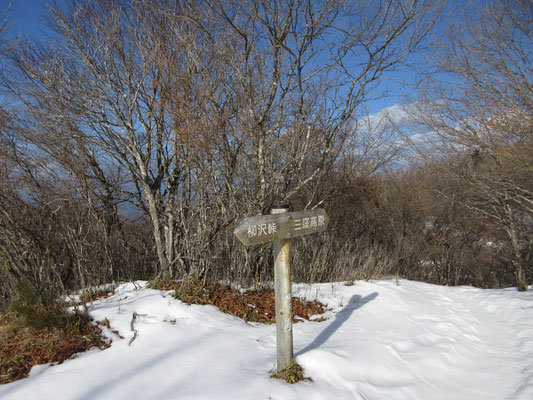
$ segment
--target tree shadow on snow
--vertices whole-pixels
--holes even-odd
[[[373,300],[379,295],[375,292],[364,297],[357,295],[353,295],[343,309],[337,313],[334,320],[310,343],[305,347],[296,353],[295,357],[317,348],[324,344],[350,317],[353,312]]]

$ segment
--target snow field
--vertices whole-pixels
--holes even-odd
[[[109,319],[112,330],[118,330],[124,339],[106,329],[106,334],[114,340],[110,349],[90,351],[54,367],[35,367],[29,378],[0,387],[0,398],[5,399],[204,399],[463,399],[533,399],[533,291],[519,293],[515,289],[485,290],[468,287],[445,287],[401,280],[398,287],[393,281],[359,282],[352,286],[341,284],[293,285],[293,295],[322,301],[331,308],[324,322],[303,322],[294,325],[294,350],[296,360],[313,380],[291,385],[269,377],[276,360],[275,326],[250,323],[222,313],[213,306],[189,306],[172,298],[169,293],[146,289],[146,282],[121,284],[112,297],[95,301],[89,311],[96,320]],[[134,324],[137,336],[130,346],[132,315],[136,313]]]

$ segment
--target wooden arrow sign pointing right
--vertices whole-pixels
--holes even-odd
[[[324,231],[329,223],[329,218],[324,209],[314,209],[287,213],[255,216],[245,218],[236,228],[234,233],[239,240],[246,246],[267,242],[293,238],[317,232]]]

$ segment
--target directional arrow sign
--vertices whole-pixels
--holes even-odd
[[[287,213],[288,206],[281,205],[272,209],[272,214],[249,217],[245,218],[236,228],[234,232],[238,239],[246,246],[261,243],[274,241],[273,251],[274,255],[274,278],[275,296],[277,367],[279,371],[288,366],[293,360],[292,310],[289,253],[290,243],[292,238],[326,230],[330,218],[323,209],[307,210]]]
[[[245,218],[236,228],[234,233],[241,242],[247,246],[267,242],[293,238],[325,230],[330,220],[324,209],[314,209],[287,213],[255,216]]]

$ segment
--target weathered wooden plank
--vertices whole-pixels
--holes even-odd
[[[276,336],[277,360],[277,371],[282,369],[291,364],[293,357],[293,343],[292,320],[291,288],[290,265],[289,253],[291,239],[284,239],[280,241],[274,241],[274,271],[275,293]],[[286,214],[288,210],[285,208],[272,208],[272,214]]]
[[[324,209],[317,209],[313,210],[306,210],[287,213],[255,216],[245,218],[236,228],[234,233],[241,242],[247,246],[267,242],[293,238],[317,232],[324,231],[329,223],[329,218]]]

